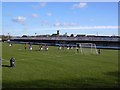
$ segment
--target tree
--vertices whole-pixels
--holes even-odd
[[[71,34],[70,37],[74,37],[74,34]]]

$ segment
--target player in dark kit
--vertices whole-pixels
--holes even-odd
[[[15,67],[15,59],[12,57],[10,60],[10,65],[11,67]]]
[[[76,47],[77,53],[79,53],[79,49],[80,48]]]
[[[101,52],[100,48],[99,50],[98,48],[98,54],[102,53]]]

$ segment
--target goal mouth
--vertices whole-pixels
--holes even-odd
[[[80,49],[80,53],[83,54],[98,54],[98,49],[97,51],[96,44],[94,43],[76,43],[76,47]]]

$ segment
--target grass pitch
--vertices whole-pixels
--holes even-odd
[[[107,87],[109,88],[114,87],[118,87],[118,50],[101,50],[101,54],[99,55],[89,55],[91,54],[85,55],[81,55],[80,53],[76,54],[74,50],[58,50],[57,46],[56,48],[51,46],[48,51],[40,51],[38,50],[38,46],[34,45],[32,51],[28,50],[24,50],[24,45],[20,44],[14,44],[11,48],[7,43],[3,43],[3,55],[2,66],[3,64],[2,71],[2,82],[3,88],[52,88],[103,88]],[[16,67],[14,68],[9,67],[9,61],[12,56],[15,57],[16,62]]]

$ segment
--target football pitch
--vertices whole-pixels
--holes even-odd
[[[15,44],[11,47],[10,48],[8,43],[2,43],[2,87],[5,88],[105,88],[118,87],[118,50],[101,49],[101,54],[99,55],[90,55],[92,54],[83,55],[79,53],[78,52],[77,54],[75,49],[71,50],[66,50],[68,49],[62,50],[58,50],[58,47],[52,46],[50,46],[48,51],[39,51],[37,45],[33,45],[33,50],[26,50],[24,49],[24,45],[20,44]],[[9,61],[11,57],[15,57],[15,61],[16,67],[9,67]]]

